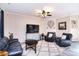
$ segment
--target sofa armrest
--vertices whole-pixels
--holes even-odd
[[[22,55],[23,51],[23,50],[21,46],[20,42],[16,41],[12,42],[11,41],[8,47],[9,56],[15,56]]]
[[[61,39],[61,37],[56,37],[56,39]]]
[[[56,37],[55,41],[56,43],[60,43],[61,41],[61,37]]]

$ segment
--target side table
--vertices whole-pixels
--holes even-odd
[[[25,41],[26,47],[26,51],[28,48],[32,48],[35,52],[36,54],[36,46],[38,42],[37,40],[36,40],[29,39]]]
[[[8,56],[8,52],[6,51],[0,51],[0,56]]]

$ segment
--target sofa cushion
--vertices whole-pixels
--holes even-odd
[[[20,42],[16,41],[12,42],[11,41],[8,47],[9,56],[18,55],[18,54],[22,54],[23,51],[22,50]]]
[[[10,39],[9,41],[9,45],[10,44],[14,42],[18,42],[18,39]]]
[[[0,50],[4,50],[8,43],[8,38],[6,37],[2,38],[0,38]]]
[[[71,45],[71,41],[69,40],[65,40],[61,42],[62,46],[67,47],[65,46],[70,46]]]

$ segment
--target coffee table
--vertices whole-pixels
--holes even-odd
[[[38,42],[38,40],[29,39],[25,41],[26,47],[26,51],[28,48],[32,48],[35,52],[36,54],[36,46]]]
[[[0,51],[0,56],[8,56],[8,52],[6,51]]]

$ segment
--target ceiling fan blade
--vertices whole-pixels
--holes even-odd
[[[46,15],[49,16],[53,16],[50,14]]]

